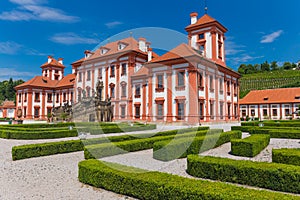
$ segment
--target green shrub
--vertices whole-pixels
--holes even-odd
[[[255,162],[249,161],[234,160],[225,158],[209,157],[203,157],[196,155],[189,155],[188,158],[187,171],[190,175],[201,178],[217,180],[227,182],[237,183],[245,185],[255,186],[269,189],[279,191],[296,193],[300,193],[300,167],[290,165],[274,163]]]
[[[79,151],[83,151],[83,146],[99,144],[124,141],[141,139],[142,138],[156,137],[164,135],[173,134],[180,133],[177,137],[181,137],[186,130],[188,134],[191,129],[182,129],[180,130],[174,131],[160,132],[155,135],[151,134],[142,134],[128,135],[116,136],[97,138],[85,140],[81,140],[82,148],[77,148],[77,144],[81,141],[79,140],[66,141],[58,142],[52,142],[40,144],[34,144],[18,146],[13,147],[12,156],[16,160],[42,156],[53,155],[59,153],[66,153]],[[68,149],[65,151],[57,151],[57,149],[61,149],[62,146],[68,146]],[[207,131],[202,131],[203,136]],[[48,148],[45,150],[46,146]]]
[[[73,140],[69,141],[55,142],[49,143],[37,144],[18,146],[16,146],[12,148],[12,158],[13,160],[17,160],[35,157],[45,156],[50,155],[66,153],[74,152],[83,150],[83,145],[80,140]]]
[[[242,134],[240,131],[233,131],[217,134],[207,135],[205,136],[197,135],[197,137],[189,137],[177,139],[171,141],[159,141],[154,144],[153,149],[153,158],[163,161],[168,161],[180,158],[184,158],[190,154],[197,154],[219,146],[228,142],[234,138],[241,138]]]
[[[156,142],[161,141],[167,141],[169,142],[175,138],[178,139],[178,138],[191,137],[202,136],[207,134],[207,131],[198,131],[196,132],[190,132],[174,135],[172,135],[160,136],[160,134],[153,136],[149,138],[135,139],[136,140],[125,141],[112,143],[98,144],[86,146],[84,149],[85,159],[100,158],[114,155],[143,150],[149,149],[153,148],[153,144]],[[220,131],[222,130],[217,130]]]
[[[136,168],[124,166],[116,164],[103,162],[96,160],[87,160],[79,163],[79,172],[78,177],[80,182],[91,185],[98,188],[102,188],[113,192],[130,196],[140,199],[157,200],[186,200],[190,199],[217,200],[238,200],[242,199],[249,200],[257,199],[266,200],[288,200],[299,199],[299,197],[286,194],[250,189],[223,183],[205,181],[203,180],[196,180],[159,172],[151,172]]]
[[[300,166],[300,149],[273,149],[272,152],[272,162],[279,163],[288,164],[293,165]]]
[[[75,123],[71,122],[67,123],[62,123],[50,124],[44,123],[46,124],[24,124],[8,125],[1,125],[0,127],[10,127],[27,128],[45,128],[62,127],[75,126]]]
[[[231,140],[231,154],[238,156],[250,157],[254,157],[257,155],[264,149],[269,145],[270,139],[270,135],[266,135],[260,134],[258,135],[253,135],[245,139],[235,139]]]
[[[286,121],[272,121],[256,122],[258,121],[250,122],[243,122],[242,121],[241,126],[257,126],[261,123],[265,125],[263,126],[278,127],[300,127],[300,121],[293,121],[295,120],[290,121],[284,120]]]
[[[0,137],[6,139],[32,140],[35,139],[53,139],[57,138],[74,137],[78,136],[77,130],[61,130],[55,131],[57,130],[50,131],[34,132],[36,131],[31,132],[27,131],[6,130],[0,130]]]

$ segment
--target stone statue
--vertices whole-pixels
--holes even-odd
[[[102,100],[102,94],[104,86],[103,85],[103,81],[98,81],[97,84],[96,88],[97,92],[97,96],[100,101]]]

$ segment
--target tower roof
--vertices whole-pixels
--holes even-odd
[[[223,32],[227,32],[227,28],[225,27],[215,19],[210,16],[207,14],[204,15],[200,18],[199,18],[195,24],[192,24],[186,27],[187,32],[188,31],[194,29],[203,28],[214,25],[221,29]]]
[[[57,60],[51,56],[48,56],[48,62],[47,62],[42,65],[41,64],[41,68],[46,68],[44,67],[52,66],[60,68],[65,68],[65,67],[62,63],[62,58],[59,58],[59,60]]]

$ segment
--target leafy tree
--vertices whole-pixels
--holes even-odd
[[[14,101],[15,101],[16,96],[16,92],[14,88],[14,87],[23,83],[25,82],[22,80],[13,81],[13,80],[11,77],[8,81],[4,81],[0,82],[0,102],[2,102],[7,99],[7,100]]]
[[[272,63],[271,61],[271,66],[270,66],[272,71],[278,70],[279,68],[278,63],[277,65],[277,61],[273,61]]]
[[[292,69],[292,64],[290,62],[286,62],[283,64],[283,68],[286,70],[288,70]]]
[[[267,60],[266,62],[265,60],[265,62],[261,64],[261,71],[264,71],[262,72],[266,71],[270,71],[270,65]]]
[[[257,64],[253,64],[255,65],[253,66],[256,72],[260,72],[261,70],[261,65]]]
[[[241,64],[239,68],[238,67],[238,72],[241,74],[245,74],[245,73],[247,66],[245,64]]]

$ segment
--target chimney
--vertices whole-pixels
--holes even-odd
[[[58,61],[62,66],[63,64],[63,58],[59,58]]]
[[[146,39],[141,37],[140,39],[139,37],[139,49],[144,52],[146,52]]]
[[[52,62],[52,58],[54,58],[52,56],[48,56],[48,64]]]
[[[190,14],[191,20],[191,24],[195,24],[196,23],[198,19],[197,20],[198,14],[197,12],[194,12]]]
[[[149,63],[152,59],[152,48],[148,48],[148,61]]]

